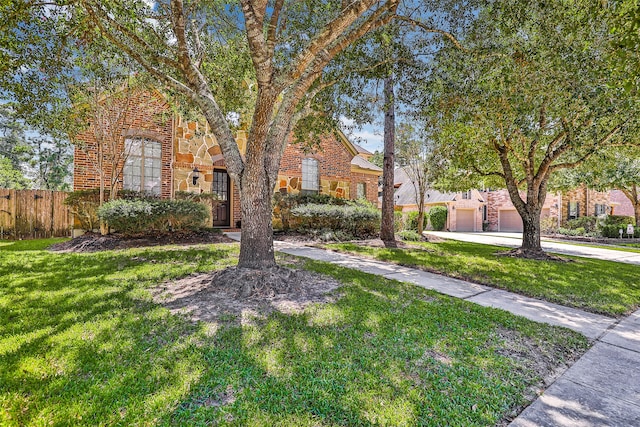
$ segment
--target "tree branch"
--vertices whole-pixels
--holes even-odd
[[[396,15],[395,19],[408,23],[415,27],[418,27],[424,31],[430,33],[434,33],[442,35],[452,43],[454,44],[454,46],[464,52],[468,52],[457,39],[454,35],[446,31],[439,29],[430,27],[422,22],[406,16]]]

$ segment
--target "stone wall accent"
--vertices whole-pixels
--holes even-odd
[[[156,140],[162,144],[161,197],[168,198],[172,197],[171,172],[171,165],[173,156],[172,139],[172,117],[169,113],[169,107],[161,97],[147,93],[141,92],[131,97],[129,110],[125,113],[127,117],[125,127],[127,136],[139,136]],[[97,148],[94,134],[89,128],[76,135],[77,142],[74,151],[74,175],[73,190],[80,190],[92,189],[100,186],[100,179],[97,169]],[[155,112],[155,118],[151,124],[147,120],[149,113],[147,108]],[[111,177],[106,173],[104,185],[108,188]],[[145,105],[145,111],[136,109],[135,105]],[[119,178],[119,189],[122,189],[122,178]],[[105,163],[105,170],[109,171],[110,165]],[[120,148],[123,149],[124,139]]]

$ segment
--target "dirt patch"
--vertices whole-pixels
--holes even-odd
[[[508,257],[529,259],[541,261],[571,262],[573,262],[572,260],[553,255],[541,250],[524,250],[521,248],[515,248],[508,251],[504,251],[498,252],[493,255],[503,257]]]
[[[87,233],[83,235],[64,242],[52,245],[48,250],[63,252],[74,252],[78,253],[87,252],[96,252],[106,250],[111,250],[166,245],[182,245],[201,244],[230,243],[234,241],[217,230],[192,230],[187,231],[183,231],[160,233],[149,235],[125,236],[116,233],[104,236],[97,233]]]
[[[168,308],[174,313],[183,313],[193,320],[217,323],[247,324],[274,311],[290,314],[300,312],[310,304],[334,302],[339,296],[334,292],[342,283],[330,278],[306,271],[279,267],[262,271],[229,268],[220,272],[192,275],[180,280],[165,283],[153,291],[154,300]],[[247,297],[247,289],[251,290]]]
[[[525,393],[526,400],[533,401],[558,378],[576,361],[585,353],[581,352],[571,352],[559,344],[549,349],[545,350],[532,339],[524,336],[516,331],[498,327],[495,338],[500,341],[500,347],[495,353],[513,360],[514,364],[514,369],[532,377],[541,377],[540,382],[530,387]],[[507,426],[526,406],[519,406],[501,421],[497,426]]]

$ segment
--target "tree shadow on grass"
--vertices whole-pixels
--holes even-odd
[[[37,252],[5,254],[0,261],[0,425],[61,424],[118,424],[127,425],[144,420],[151,423],[158,413],[166,412],[185,392],[204,370],[198,337],[203,329],[182,318],[171,315],[151,302],[142,289],[149,284],[184,274],[199,268],[211,268],[211,263],[234,263],[233,250],[221,249],[169,251],[157,249],[116,252],[86,255]]]
[[[496,329],[526,327],[531,324],[499,311],[477,307],[408,285],[321,263],[309,263],[310,268],[337,277],[346,284],[337,303],[309,307],[304,313],[289,315],[274,313],[247,326],[223,325],[216,330],[170,313],[152,302],[142,290],[187,273],[232,264],[235,252],[229,249],[202,249],[171,251],[156,249],[86,255],[30,253],[0,260],[0,383],[1,425],[59,424],[110,425],[153,424],[192,425],[222,424],[241,425],[443,425],[493,425],[506,411],[522,403],[522,389],[536,380],[517,373],[517,362],[495,354],[500,342]],[[566,343],[574,335],[562,330],[558,340]]]
[[[500,311],[480,307],[421,289],[331,265],[333,275],[347,284],[340,292],[345,295],[334,304],[314,306],[299,314],[287,315],[276,313],[252,325],[221,328],[205,353],[209,368],[175,412],[162,420],[162,424],[177,425],[205,424],[238,425],[492,425],[520,408],[530,387],[538,382],[542,373],[533,371],[534,363],[526,358],[513,359],[496,353],[502,343],[501,331],[532,327],[533,323]],[[581,342],[573,332],[561,331],[562,338],[544,349],[561,357],[567,337]],[[309,263],[323,272],[327,272],[327,264]],[[517,339],[528,339],[516,331]]]

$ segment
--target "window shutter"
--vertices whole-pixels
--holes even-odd
[[[576,202],[576,218],[580,217],[580,203],[578,202]]]
[[[570,220],[571,218],[571,203],[569,200],[567,203],[567,220]]]

